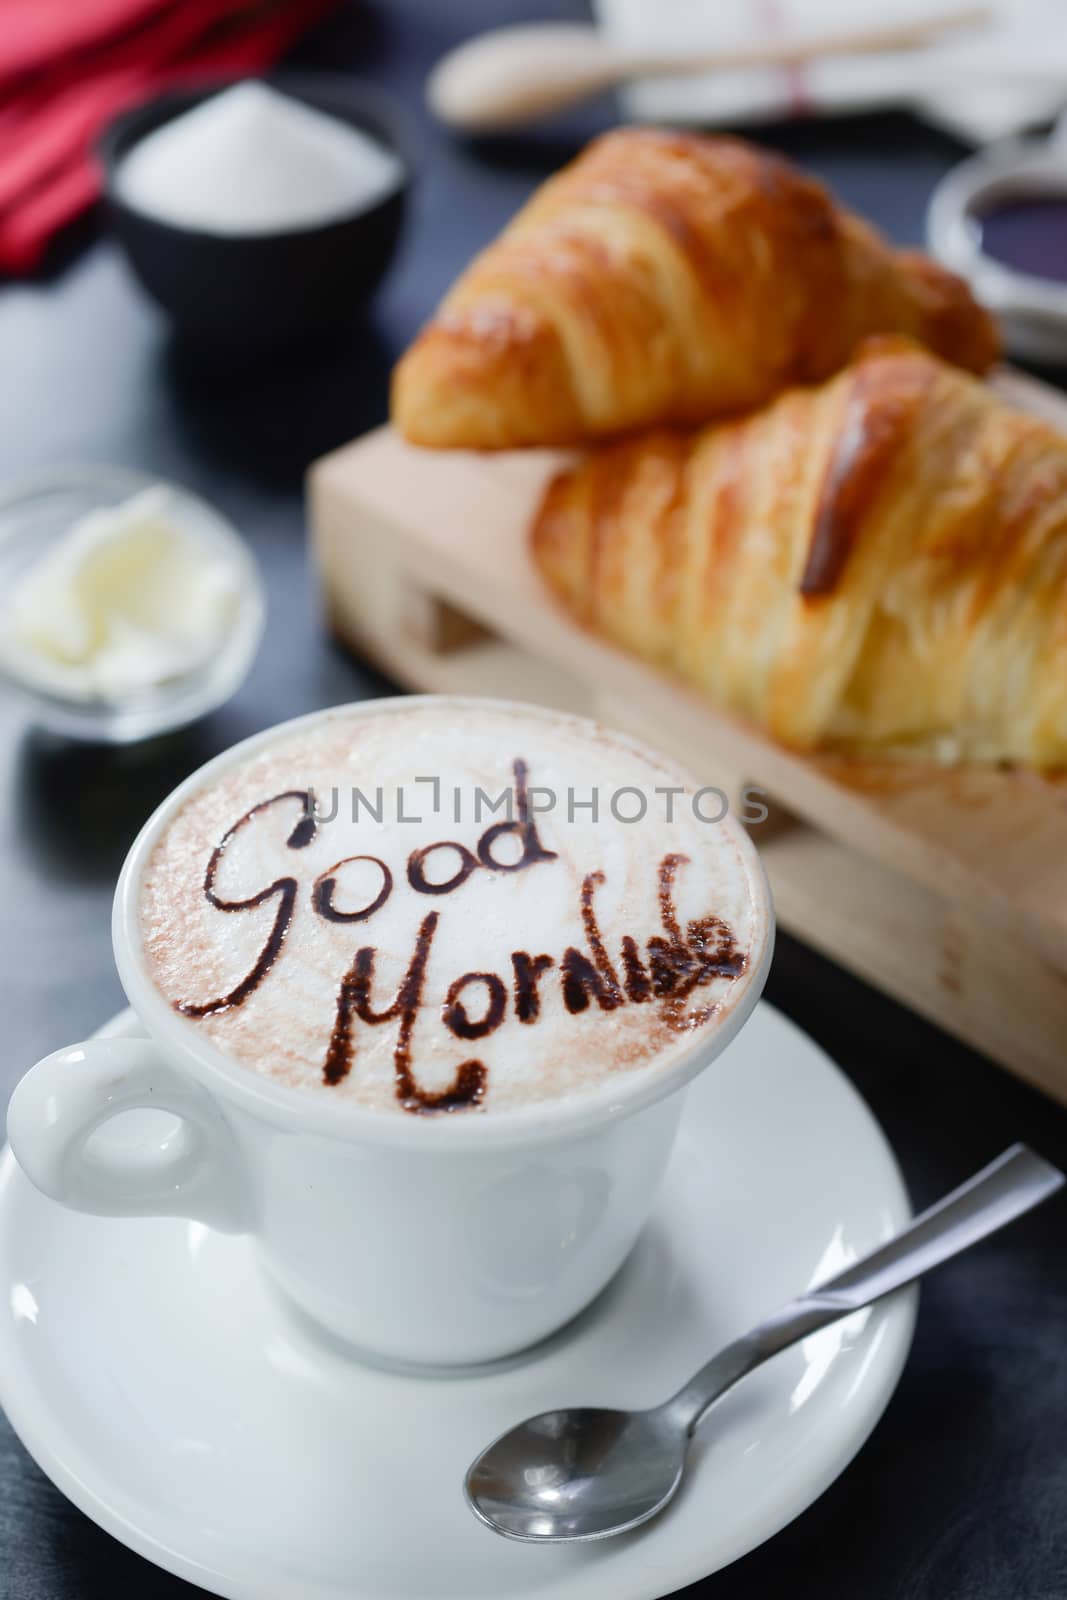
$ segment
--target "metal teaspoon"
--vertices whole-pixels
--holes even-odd
[[[1047,1199],[1066,1182],[1064,1175],[1024,1145],[1016,1144],[944,1199],[917,1217],[908,1228],[831,1280],[803,1294],[718,1353],[683,1388],[659,1406],[644,1412],[586,1408],[550,1411],[524,1421],[501,1436],[478,1457],[468,1471],[464,1489],[473,1512],[492,1530],[511,1539],[543,1543],[602,1539],[631,1530],[658,1514],[671,1501],[683,1477],[690,1438],[710,1408],[729,1388],[768,1359],[812,1333],[906,1285],[990,1235]]]

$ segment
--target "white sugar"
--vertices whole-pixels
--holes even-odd
[[[125,203],[164,222],[229,235],[260,234],[317,225],[369,207],[397,187],[403,174],[400,159],[378,141],[341,120],[318,111],[262,83],[249,81],[221,92],[147,135],[123,160],[118,175],[118,189]]]

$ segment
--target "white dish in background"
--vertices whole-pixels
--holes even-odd
[[[715,1350],[786,1298],[870,1250],[907,1223],[909,1207],[892,1154],[866,1106],[824,1053],[764,1003],[743,1032],[691,1087],[678,1141],[654,1217],[620,1276],[575,1324],[525,1356],[497,1367],[440,1378],[407,1376],[362,1365],[312,1331],[267,1285],[248,1242],[174,1219],[108,1220],[73,1213],[38,1195],[5,1152],[0,1177],[0,1403],[35,1460],[72,1501],[117,1538],[166,1569],[231,1600],[501,1600],[651,1600],[708,1575],[763,1542],[817,1498],[861,1447],[892,1394],[911,1343],[917,1297],[913,1289],[818,1333],[767,1365],[723,1399],[701,1430],[680,1500],[645,1530],[597,1546],[534,1548],[498,1539],[475,1521],[462,1498],[463,1472],[477,1452],[509,1425],[552,1404],[641,1405],[659,1401]],[[104,1032],[134,1035],[139,1025],[127,1011]],[[121,1138],[119,1121],[99,1136]]]
[[[976,144],[1015,135],[1054,117],[1065,102],[1063,85],[1067,71],[1067,33],[1062,26],[1062,0],[990,0],[990,17],[986,24],[949,31],[925,49],[821,59],[796,66],[757,68],[638,83],[623,91],[623,102],[630,119],[723,128],[815,114],[849,114],[912,107],[929,122]],[[656,0],[594,0],[594,12],[613,43],[640,48],[729,48],[783,36],[802,37],[856,26],[866,15],[854,0],[720,0]],[[933,0],[882,0],[869,19],[885,27],[931,16]]]
[[[235,570],[239,600],[235,621],[218,652],[202,666],[162,684],[117,698],[77,698],[49,692],[18,674],[12,658],[0,666],[3,682],[22,697],[34,723],[64,736],[115,744],[128,744],[185,726],[227,701],[247,676],[261,639],[265,616],[264,590],[255,559],[232,525],[203,500],[177,485],[163,484],[168,492],[168,508],[177,520],[222,556]],[[137,472],[109,467],[86,466],[56,469],[16,482],[0,492],[0,597],[9,596],[21,580],[87,513],[121,504],[162,481]]]

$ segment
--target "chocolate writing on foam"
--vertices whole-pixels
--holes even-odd
[[[521,1025],[537,1025],[546,982],[558,982],[565,1011],[574,1016],[594,1006],[608,1013],[624,1006],[655,1005],[665,1026],[683,1032],[707,1021],[714,1007],[690,1008],[693,991],[717,978],[736,979],[748,964],[728,923],[713,913],[681,925],[676,908],[675,884],[689,857],[672,852],[658,864],[659,930],[643,940],[625,932],[619,942],[617,958],[608,949],[596,911],[596,892],[605,882],[603,871],[589,871],[582,880],[579,908],[585,944],[568,947],[561,956],[514,949],[507,972],[466,971],[451,981],[440,1012],[442,1024],[458,1040],[471,1043],[491,1036],[512,1014]],[[375,973],[378,950],[372,943],[360,944],[338,988],[331,1034],[321,1071],[327,1086],[342,1084],[355,1064],[358,1027],[396,1023],[395,1090],[401,1107],[415,1114],[475,1108],[485,1100],[489,1075],[483,1060],[462,1060],[446,1090],[431,1093],[419,1085],[414,1062],[414,1035],[424,996],[427,968],[445,907],[436,903],[422,916],[404,975],[391,999],[380,997]],[[216,891],[217,876],[231,841],[259,819],[297,807],[297,815],[284,843],[293,851],[305,850],[325,825],[315,816],[313,792],[293,789],[258,802],[225,832],[209,858],[203,884],[204,897],[220,913],[242,913],[276,900],[275,920],[250,971],[226,993],[205,1002],[177,1000],[176,1010],[195,1020],[239,1007],[268,980],[282,954],[301,891],[298,877],[286,874],[244,899],[225,900]],[[425,845],[407,855],[403,875],[410,892],[437,903],[458,892],[475,872],[511,874],[551,865],[559,856],[542,843],[529,803],[527,763],[514,761],[514,818],[488,826],[472,848],[451,839]],[[330,923],[367,924],[398,888],[400,873],[376,855],[356,855],[339,860],[316,877],[308,892],[312,912]],[[345,895],[346,868],[369,863],[378,879],[373,893],[354,905]],[[501,860],[496,847],[503,837],[517,838],[520,849],[515,860]],[[437,877],[435,856],[456,863],[449,877]]]

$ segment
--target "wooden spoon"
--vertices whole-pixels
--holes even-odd
[[[734,47],[685,51],[632,50],[612,43],[593,26],[541,24],[505,27],[481,34],[448,53],[433,70],[427,82],[427,102],[441,121],[461,131],[480,132],[516,126],[634,79],[793,64],[826,57],[900,50],[923,46],[947,30],[988,21],[989,5],[956,5],[899,24],[877,25],[795,37],[760,40]]]

